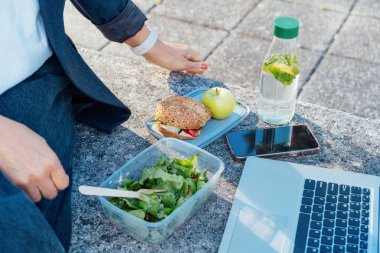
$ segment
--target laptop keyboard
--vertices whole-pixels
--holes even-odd
[[[318,252],[339,253],[350,252],[367,253],[368,245],[368,241],[370,206],[370,190],[366,188],[306,179],[305,181],[301,206],[295,242],[294,253],[313,253]]]

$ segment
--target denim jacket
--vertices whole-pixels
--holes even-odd
[[[131,112],[102,82],[87,65],[79,54],[71,41],[64,31],[63,14],[65,0],[39,0],[42,15],[46,32],[51,46],[66,74],[70,79],[75,87],[72,92],[73,98],[73,108],[77,121],[81,122],[106,132],[111,132],[113,128],[127,120],[130,116]],[[123,42],[137,33],[143,26],[146,20],[145,16],[131,0],[71,0],[75,7],[99,29],[109,40],[117,42]]]

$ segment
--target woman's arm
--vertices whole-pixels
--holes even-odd
[[[71,0],[75,7],[99,29],[103,33],[105,37],[112,41],[119,42],[126,42],[129,46],[134,47],[139,45],[149,36],[149,31],[145,25],[146,17],[136,5],[130,0],[114,0],[110,1],[100,0]],[[167,43],[158,40],[153,48],[143,55],[147,61],[167,69],[181,71],[185,70],[190,73],[197,74],[202,74],[208,67],[206,63],[202,62],[201,56],[187,45]]]
[[[140,9],[130,0],[71,0],[74,6],[101,31],[106,38],[112,41],[121,43],[134,36],[138,32],[140,31],[147,19]]]

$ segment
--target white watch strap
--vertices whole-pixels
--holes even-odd
[[[158,35],[155,31],[151,30],[148,36],[145,41],[138,46],[134,47],[131,48],[132,52],[139,56],[143,55],[153,48],[158,39]]]

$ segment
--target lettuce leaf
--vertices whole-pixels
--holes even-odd
[[[160,157],[154,165],[150,168],[145,168],[139,178],[140,179],[134,181],[126,178],[118,189],[130,190],[149,189],[163,189],[165,192],[150,194],[141,194],[141,200],[137,199],[119,198],[110,198],[109,201],[120,208],[141,219],[152,222],[160,221],[169,215],[202,187],[208,181],[207,176],[207,170],[200,172],[198,169],[198,159],[199,154],[187,159],[183,159],[175,158],[171,160],[165,157]]]
[[[177,163],[178,164],[189,168],[193,168],[195,170],[197,168],[197,164],[199,153],[196,153],[194,157],[187,159],[181,159],[175,158],[173,159],[173,163]]]
[[[161,179],[163,182],[172,184],[177,190],[181,188],[183,184],[184,181],[182,176],[177,175],[166,172],[160,167],[155,167],[148,169],[144,169],[140,179],[139,182],[142,186],[147,179]]]
[[[128,211],[128,213],[130,213],[132,215],[137,217],[141,219],[144,219],[146,214],[145,211],[140,209],[141,210],[136,210]]]
[[[185,181],[188,186],[188,191],[189,195],[193,195],[197,190],[197,179],[190,178],[186,178]]]
[[[163,203],[165,207],[174,208],[176,203],[176,198],[174,194],[170,192],[165,192],[167,193],[159,193],[158,195],[161,201],[161,203]]]
[[[135,199],[133,199],[123,198],[123,200],[126,206],[128,206],[128,208],[133,209],[137,209],[141,208],[139,206],[139,200]]]
[[[197,159],[198,155],[197,153],[194,157],[187,159],[183,159],[174,158],[172,162],[168,167],[168,171],[175,174],[182,175],[184,178],[189,177],[193,174],[196,169],[197,165]]]
[[[155,194],[151,194],[149,195],[145,194],[141,194],[141,196],[140,207],[144,210],[149,213],[153,216],[157,217],[159,216],[161,211],[163,212],[164,206],[161,202],[160,198]]]

